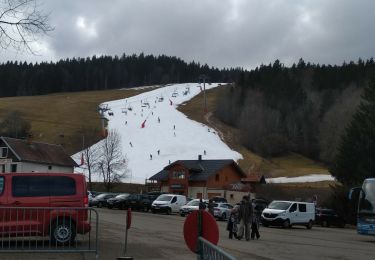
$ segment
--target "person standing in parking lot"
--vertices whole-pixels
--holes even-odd
[[[261,238],[260,237],[259,230],[259,219],[257,214],[255,214],[255,205],[254,201],[251,203],[252,207],[253,215],[252,219],[251,230],[251,239],[254,239],[256,235],[257,239]]]
[[[200,210],[205,210],[206,208],[206,206],[202,199],[203,198],[200,198],[199,207]]]
[[[241,240],[245,231],[245,237],[248,242],[250,239],[250,226],[252,222],[253,214],[253,208],[248,196],[244,195],[239,207],[238,218],[239,223],[240,221],[239,233],[238,231],[237,239]]]
[[[227,231],[229,231],[229,239],[232,239],[233,237],[237,238],[237,209],[235,206],[231,211],[230,215],[228,219],[227,226]]]

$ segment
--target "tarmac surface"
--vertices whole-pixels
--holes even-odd
[[[293,227],[289,229],[260,227],[261,239],[247,241],[243,240],[229,239],[226,229],[226,222],[218,221],[220,237],[218,246],[238,259],[257,259],[261,260],[274,259],[374,259],[375,253],[375,237],[358,235],[354,229],[348,228],[324,228],[314,226],[310,231],[303,227]],[[196,255],[187,248],[183,236],[183,226],[185,218],[178,215],[169,215],[138,212],[133,212],[132,225],[128,232],[128,243],[126,256],[131,256],[135,259],[196,259]],[[124,256],[125,221],[126,211],[118,210],[98,209],[99,215],[99,254],[97,259],[117,259],[117,257]],[[0,252],[0,259],[12,260],[33,259],[70,259],[74,260],[83,259],[96,259],[95,253],[60,253],[56,254],[50,253],[8,253]]]

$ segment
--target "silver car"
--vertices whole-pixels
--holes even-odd
[[[231,204],[227,203],[215,203],[214,206],[214,217],[218,219],[225,220],[230,216],[231,211],[233,208],[233,206]]]
[[[200,199],[193,199],[185,205],[180,208],[179,212],[181,216],[183,216],[187,215],[196,210],[199,210]],[[207,208],[208,200],[202,200],[205,204],[206,208]]]

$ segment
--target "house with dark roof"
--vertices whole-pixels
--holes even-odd
[[[66,153],[61,145],[57,145],[37,142],[33,142],[30,138],[26,140],[7,137],[0,137],[0,172],[6,172],[72,172],[77,165],[73,159]]]
[[[241,179],[246,177],[246,175],[236,162],[232,159],[204,160],[200,155],[197,160],[179,160],[172,163],[156,174],[149,178],[149,181],[159,185],[160,191],[170,193],[186,195],[187,197],[196,198],[211,198],[217,196],[224,197],[229,201],[239,201],[242,196],[251,193],[250,186],[244,185],[241,186],[241,190],[229,189],[227,188],[234,184],[241,182]]]

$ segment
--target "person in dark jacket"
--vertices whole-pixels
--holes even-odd
[[[232,239],[233,237],[237,238],[237,209],[236,207],[232,209],[230,215],[228,219],[227,225],[227,229],[229,232],[229,239]]]
[[[202,198],[200,198],[199,207],[200,210],[205,210],[206,208],[206,204],[203,202]]]
[[[254,239],[256,235],[257,239],[261,238],[260,237],[259,230],[259,219],[257,215],[258,214],[253,214],[252,222],[251,227],[251,239],[255,240]],[[252,203],[253,213],[254,211],[255,205],[256,204]]]
[[[213,217],[214,215],[214,203],[212,199],[210,199],[208,203],[208,211]]]
[[[252,222],[253,214],[253,209],[252,204],[250,201],[249,196],[245,195],[242,200],[239,207],[238,218],[240,225],[238,234],[237,239],[241,240],[245,231],[245,237],[248,242],[250,239],[250,226]]]

